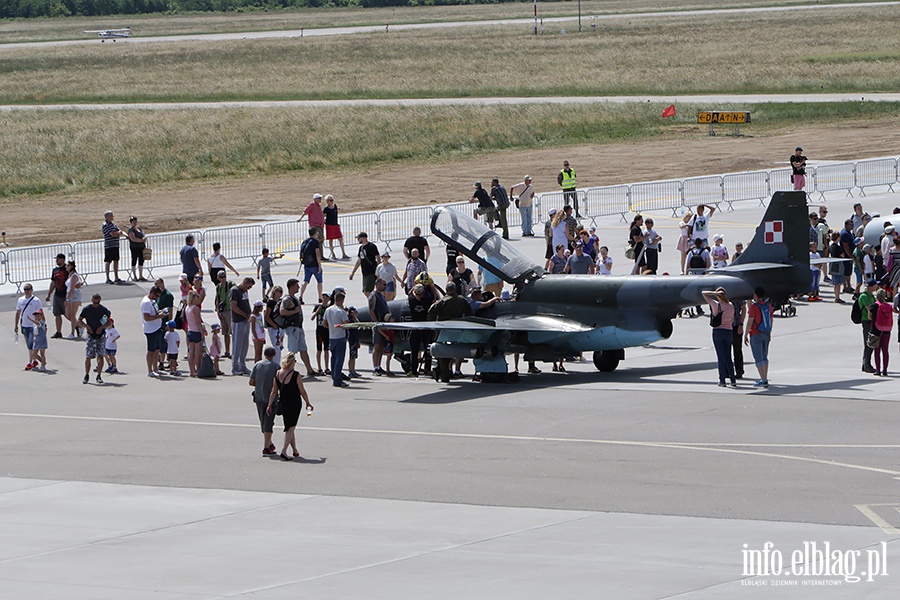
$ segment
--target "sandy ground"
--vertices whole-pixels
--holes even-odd
[[[314,193],[334,194],[343,213],[464,200],[471,196],[473,182],[497,177],[508,186],[531,174],[538,192],[557,190],[555,176],[565,158],[577,171],[579,187],[587,187],[783,167],[796,145],[801,145],[812,162],[820,160],[844,161],[897,154],[896,133],[900,120],[887,121],[808,127],[763,137],[725,135],[725,128],[715,137],[708,137],[701,126],[680,126],[671,130],[672,140],[521,151],[503,151],[450,162],[388,165],[364,170],[310,174],[304,173],[173,184],[155,187],[125,187],[103,192],[49,196],[9,202],[3,209],[1,225],[11,246],[98,239],[105,209],[115,210],[118,223],[125,228],[129,214],[138,215],[147,233],[216,227],[262,219],[283,220],[291,215],[298,215]]]

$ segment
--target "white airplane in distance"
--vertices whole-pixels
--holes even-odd
[[[108,39],[115,41],[120,38],[128,38],[132,32],[131,26],[126,28],[118,29],[94,30],[85,30],[84,33],[95,34],[104,42]]]

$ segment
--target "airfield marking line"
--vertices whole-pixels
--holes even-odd
[[[898,506],[895,504],[882,504],[864,505],[854,505],[857,509],[883,531],[888,534],[900,534],[900,529],[896,528],[884,519],[878,515],[875,511],[870,508],[872,506]]]
[[[603,440],[584,438],[547,437],[468,433],[346,428],[299,427],[304,430],[321,432],[402,435],[426,437],[440,437],[495,440],[585,444],[679,449],[734,454],[791,460],[859,470],[896,476],[900,476],[900,471],[836,461],[783,454],[745,450],[705,445],[711,443],[660,442],[629,440]],[[0,413],[0,417],[39,418],[133,423],[185,425],[213,427],[255,428],[259,425],[226,423],[181,421],[65,415],[30,414],[26,413]],[[898,448],[900,445],[879,445],[878,448]],[[785,447],[821,447],[816,445],[801,445]],[[865,448],[870,446],[854,444],[854,448]],[[766,444],[765,447],[779,447]]]

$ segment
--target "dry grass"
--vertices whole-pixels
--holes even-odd
[[[860,10],[838,9],[805,14],[801,21],[796,13],[767,13],[729,17],[708,17],[701,28],[693,17],[672,17],[611,23],[600,31],[574,35],[527,36],[520,27],[426,30],[397,33],[296,39],[172,44],[108,44],[0,53],[0,69],[5,85],[0,88],[0,103],[26,102],[352,98],[728,93],[850,91],[893,91],[900,88],[900,58],[894,46],[900,6]]]
[[[84,37],[82,30],[133,26],[136,36],[150,36],[296,29],[362,25],[374,25],[446,21],[462,21],[532,17],[532,5],[527,2],[499,4],[381,8],[312,9],[234,13],[196,13],[181,15],[130,15],[103,17],[76,17],[53,19],[13,20],[0,21],[0,40],[6,43],[15,42],[78,39]],[[735,8],[773,5],[772,0],[733,0],[727,3],[716,0],[583,0],[581,7],[583,15],[719,8]],[[539,3],[539,15],[544,18],[577,15],[577,1]],[[781,0],[778,5],[807,4],[806,0]],[[833,0],[844,2],[855,0]]]
[[[164,183],[292,172],[319,173],[375,167],[386,164],[444,162],[468,158],[503,149],[547,148],[676,137],[684,140],[686,128],[701,138],[706,130],[690,123],[697,107],[681,106],[679,121],[662,123],[659,116],[661,105],[632,104],[619,106],[555,106],[383,108],[148,111],[48,111],[0,113],[0,165],[4,165],[0,186],[0,197],[13,198],[52,192],[72,193],[111,188],[125,185],[152,186]],[[788,105],[752,107],[755,123],[745,132],[760,135],[802,122],[866,121],[893,118],[897,107],[884,104],[845,104],[825,105]]]

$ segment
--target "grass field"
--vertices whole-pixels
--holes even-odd
[[[646,140],[688,135],[705,136],[705,128],[694,124],[697,107],[681,106],[678,120],[662,122],[658,105],[632,104],[619,106],[595,106],[427,107],[418,108],[300,109],[82,112],[51,111],[0,113],[0,164],[6,165],[0,183],[0,197],[10,199],[51,192],[75,192],[135,184],[147,185],[221,177],[372,167],[381,164],[458,160],[503,149],[522,149],[607,143],[619,140]],[[843,103],[819,105],[751,105],[755,123],[744,131],[758,135],[779,133],[800,122],[861,122],[896,117],[896,105]]]
[[[135,36],[148,36],[300,29],[345,26],[519,18],[530,18],[534,12],[530,2],[498,4],[377,8],[315,9],[234,13],[195,13],[180,15],[136,15],[0,21],[0,39],[3,43],[75,39],[85,38],[82,30],[133,26]],[[717,0],[582,0],[581,9],[583,16],[623,13],[720,8],[739,8],[777,5],[781,6],[807,4],[807,0],[733,0],[724,2]],[[539,2],[539,16],[544,18],[577,15],[578,2]],[[849,3],[866,0],[833,0],[825,3]]]
[[[101,44],[0,53],[0,103],[286,99],[725,93],[860,92],[900,90],[900,52],[896,47],[896,23],[900,21],[900,5],[860,10],[838,9],[807,13],[801,21],[796,13],[762,13],[733,18],[721,16],[707,17],[702,27],[691,17],[670,17],[612,23],[598,32],[564,35],[550,34],[533,38],[522,27],[433,30],[331,37],[166,44]]]

